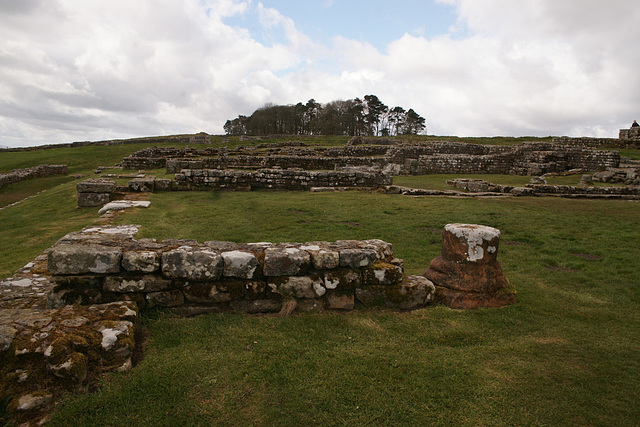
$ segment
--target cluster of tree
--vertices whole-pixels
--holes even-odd
[[[340,135],[363,136],[385,136],[409,134],[417,134],[426,130],[425,119],[418,114],[412,109],[407,110],[398,106],[390,108],[381,102],[376,95],[367,95],[362,99],[336,100],[323,105],[312,99],[305,104],[301,103],[294,105],[278,105],[268,104],[258,109],[250,116],[241,115],[232,120],[227,120],[224,126],[225,132],[229,135],[259,135],[280,134],[303,135]]]

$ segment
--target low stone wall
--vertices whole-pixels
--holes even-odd
[[[135,301],[140,308],[161,307],[183,307],[187,310],[206,311],[236,310],[253,313],[279,311],[284,301],[294,300],[300,310],[319,309],[353,309],[356,301],[366,305],[380,304],[401,309],[412,309],[424,306],[432,300],[433,286],[422,277],[404,275],[402,261],[395,258],[391,244],[378,240],[275,244],[269,243],[239,244],[213,241],[205,242],[168,240],[160,243],[153,240],[135,240],[132,234],[94,234],[87,230],[65,236],[48,253],[48,273],[55,285],[48,304],[54,308],[70,304],[95,304],[116,301]]]
[[[624,186],[608,187],[581,185],[579,186],[555,185],[537,184],[528,184],[524,187],[520,187],[496,184],[484,180],[468,179],[454,179],[446,182],[447,184],[461,190],[477,193],[494,193],[507,194],[515,196],[557,196],[583,198],[604,198],[636,200],[640,199],[640,187],[636,186]]]
[[[392,183],[392,175],[378,172],[346,171],[321,171],[262,169],[255,171],[242,171],[211,169],[186,169],[175,175],[175,185],[171,185],[173,190],[206,188],[244,190],[266,189],[279,190],[308,190],[314,187],[327,187],[378,188]]]
[[[640,149],[640,135],[635,137],[629,135],[629,129],[621,129],[619,138],[602,138],[580,137],[556,137],[552,138],[552,142],[558,144],[584,147],[607,148],[634,149]]]
[[[15,169],[11,172],[3,174],[0,174],[0,187],[7,185],[34,178],[46,177],[56,175],[66,175],[68,172],[68,165],[38,165],[40,166],[22,169]]]

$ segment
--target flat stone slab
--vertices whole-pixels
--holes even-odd
[[[123,210],[127,208],[136,207],[148,208],[152,202],[148,201],[144,201],[122,200],[116,200],[118,201],[113,201],[106,204],[97,212],[101,215],[109,211]]]

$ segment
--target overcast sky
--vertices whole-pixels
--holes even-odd
[[[290,104],[314,98],[321,103],[375,94],[388,106],[412,108],[426,119],[429,134],[471,136],[515,135],[560,135],[617,137],[618,131],[640,117],[640,7],[628,0],[261,0],[0,0],[0,146],[17,146],[195,132],[222,133],[225,120],[249,114],[266,103]]]

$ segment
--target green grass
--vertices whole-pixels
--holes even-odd
[[[457,311],[440,306],[404,313],[376,309],[353,312],[276,317],[225,314],[183,319],[162,312],[145,314],[143,324],[149,332],[144,360],[131,372],[106,375],[98,393],[68,396],[57,408],[50,425],[266,425],[614,425],[638,425],[640,392],[640,279],[637,272],[640,202],[541,198],[471,199],[440,197],[411,197],[373,193],[233,192],[184,192],[150,194],[151,208],[132,210],[118,217],[117,223],[143,225],[138,238],[193,238],[198,240],[265,241],[299,241],[378,238],[391,242],[409,274],[420,274],[440,251],[441,231],[446,223],[467,222],[494,226],[502,231],[499,258],[506,274],[518,291],[519,304],[501,309]],[[8,276],[66,233],[95,222],[98,209],[75,209],[75,181],[61,181],[22,203],[0,210],[0,274]],[[425,186],[441,185],[450,177],[397,177]],[[511,180],[530,178],[490,176],[489,181]]]

